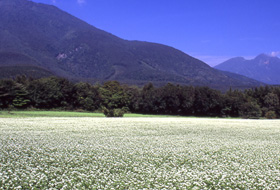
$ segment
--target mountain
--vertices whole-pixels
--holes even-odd
[[[141,85],[152,82],[156,85],[161,85],[169,82],[178,84],[208,86],[215,88],[241,87],[243,88],[262,85],[261,83],[252,79],[233,77],[227,74],[212,68],[203,62],[171,47],[159,44],[139,41],[128,41],[117,37],[109,33],[96,28],[73,16],[51,5],[47,5],[25,0],[0,0],[0,78],[4,67],[11,66],[20,66],[23,70],[27,70],[32,66],[38,70],[39,74],[45,75],[52,74],[73,80],[93,82],[111,80],[117,80],[123,83]],[[6,58],[11,56],[11,60]]]
[[[50,72],[50,71],[35,65],[39,65],[39,63],[35,60],[30,57],[27,56],[27,55],[10,52],[0,52],[0,78],[15,78],[16,76],[23,75],[29,76],[33,78],[49,77],[54,75],[54,73]]]
[[[227,71],[242,75],[268,84],[280,84],[280,59],[277,57],[273,57],[265,54],[261,54],[256,57],[256,58],[249,60],[247,60],[241,57],[233,58],[218,65],[213,68],[215,68],[223,71]]]

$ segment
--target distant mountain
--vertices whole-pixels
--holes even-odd
[[[233,58],[218,65],[213,68],[215,68],[223,71],[227,71],[242,75],[268,84],[280,84],[280,59],[277,57],[273,57],[265,54],[261,54],[255,58],[251,60],[247,60],[241,57]]]
[[[260,82],[246,78],[237,78],[212,68],[203,62],[171,47],[159,44],[137,41],[130,41],[124,40],[104,31],[100,30],[69,14],[59,9],[54,6],[31,2],[26,0],[0,0],[0,77],[3,77],[4,66],[6,70],[8,66],[13,67],[24,68],[21,70],[17,68],[19,74],[29,71],[31,66],[43,76],[52,74],[74,80],[80,80],[92,82],[111,80],[117,80],[123,83],[141,85],[151,81],[156,85],[164,84],[168,82],[189,85],[209,86],[215,88],[241,87],[243,88],[262,85]],[[15,69],[13,75],[17,72]]]

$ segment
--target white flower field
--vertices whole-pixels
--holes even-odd
[[[0,118],[0,189],[280,189],[280,120],[255,120],[221,119],[175,118],[65,118],[43,117],[41,118]]]

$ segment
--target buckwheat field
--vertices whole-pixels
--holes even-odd
[[[242,120],[220,119],[176,118],[50,118],[0,118],[0,189],[280,189],[280,120]]]

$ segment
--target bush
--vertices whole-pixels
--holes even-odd
[[[103,112],[106,117],[123,117],[124,113],[125,112],[121,109],[109,109],[105,108],[104,107]]]
[[[268,111],[265,115],[266,118],[269,119],[276,119],[277,117],[276,113],[274,112],[276,111]]]

